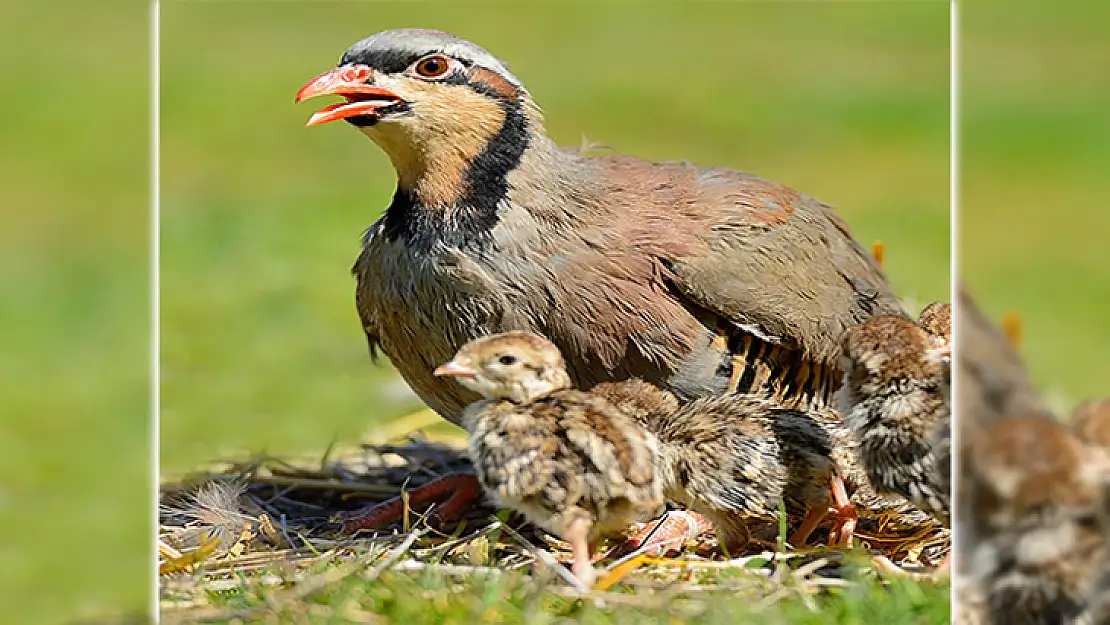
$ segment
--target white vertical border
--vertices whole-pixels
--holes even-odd
[[[157,538],[158,534],[158,524],[160,412],[160,216],[160,25],[160,5],[158,0],[152,0],[150,19],[150,72],[151,88],[150,129],[150,187],[151,199],[150,222],[150,268],[151,328],[150,363],[151,379],[150,410],[151,420],[150,465],[151,493],[152,503],[150,507],[152,535],[147,538],[151,551],[151,583],[150,617],[152,622],[159,623],[159,588]]]
[[[951,361],[950,418],[951,456],[950,460],[951,492],[950,498],[951,514],[950,589],[951,619],[954,624],[958,611],[956,603],[958,598],[959,572],[966,555],[958,549],[960,518],[958,489],[959,485],[959,417],[958,413],[959,359],[958,355],[959,317],[959,245],[960,149],[959,82],[960,70],[959,37],[959,6],[957,0],[949,0],[950,24],[949,28],[950,46],[949,150],[950,169],[949,173],[950,265],[950,301],[952,305],[952,344],[955,351]]]

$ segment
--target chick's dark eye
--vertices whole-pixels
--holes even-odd
[[[515,356],[509,355],[502,355],[498,360],[500,364],[508,366],[514,364],[517,360]]]
[[[415,72],[420,76],[427,78],[435,78],[444,75],[448,70],[450,66],[450,60],[442,56],[437,55],[427,57],[419,61],[415,67]]]

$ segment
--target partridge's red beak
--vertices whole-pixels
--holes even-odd
[[[434,375],[439,376],[463,378],[468,378],[472,379],[476,377],[477,371],[471,366],[452,360],[440,366],[434,370]]]
[[[328,106],[316,112],[307,122],[305,126],[313,126],[352,117],[370,117],[377,118],[381,116],[380,109],[390,106],[403,103],[404,100],[389,90],[368,84],[374,73],[374,69],[364,65],[350,65],[337,68],[317,76],[300,89],[295,98],[295,103],[323,95],[336,95],[344,97],[345,101]]]

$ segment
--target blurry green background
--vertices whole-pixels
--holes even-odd
[[[456,2],[452,3],[228,3],[170,2],[162,4],[161,384],[161,465],[172,473],[243,449],[278,452],[321,450],[331,441],[356,442],[377,424],[418,407],[387,367],[372,367],[353,305],[353,280],[348,273],[363,231],[389,202],[396,178],[387,160],[372,143],[343,123],[310,129],[302,126],[318,102],[294,107],[292,97],[302,84],[335,64],[348,45],[378,30],[410,26],[440,28],[477,42],[508,62],[546,112],[549,133],[562,144],[578,145],[584,135],[623,154],[733,167],[785,183],[838,207],[864,245],[879,237],[887,244],[889,275],[897,292],[918,306],[947,297],[949,285],[948,5],[941,3],[729,3],[685,4]]]
[[[58,623],[75,616],[143,610],[150,604],[149,572],[153,560],[153,474],[150,367],[150,134],[149,11],[137,2],[0,3],[0,58],[4,58],[0,96],[0,498],[0,623]]]
[[[1085,397],[1110,394],[1110,79],[1107,72],[1110,67],[1110,6],[1105,3],[1004,3],[998,1],[962,4],[961,140],[960,277],[995,320],[1010,310],[1023,315],[1023,354],[1036,382],[1059,411],[1068,410]]]

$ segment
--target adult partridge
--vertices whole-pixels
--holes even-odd
[[[458,424],[465,406],[479,399],[476,393],[431,374],[462,343],[492,333],[523,329],[548,337],[561,349],[573,384],[585,390],[601,382],[637,377],[672,392],[682,401],[734,391],[771,398],[787,407],[827,406],[839,383],[838,340],[845,330],[874,316],[903,314],[881,271],[830,206],[780,184],[731,170],[616,156],[594,157],[559,148],[545,133],[542,113],[520,80],[483,48],[442,31],[406,29],[381,32],[353,44],[334,68],[309,81],[297,94],[296,102],[328,94],[344,99],[312,115],[309,127],[343,119],[377,144],[389,157],[397,173],[397,189],[383,216],[368,228],[355,267],[357,307],[372,355],[383,351],[418,396],[444,418]],[[446,516],[477,492],[473,479],[460,478],[448,486],[412,494],[414,501],[457,492],[439,511]],[[374,525],[391,515],[369,515],[361,525]]]

